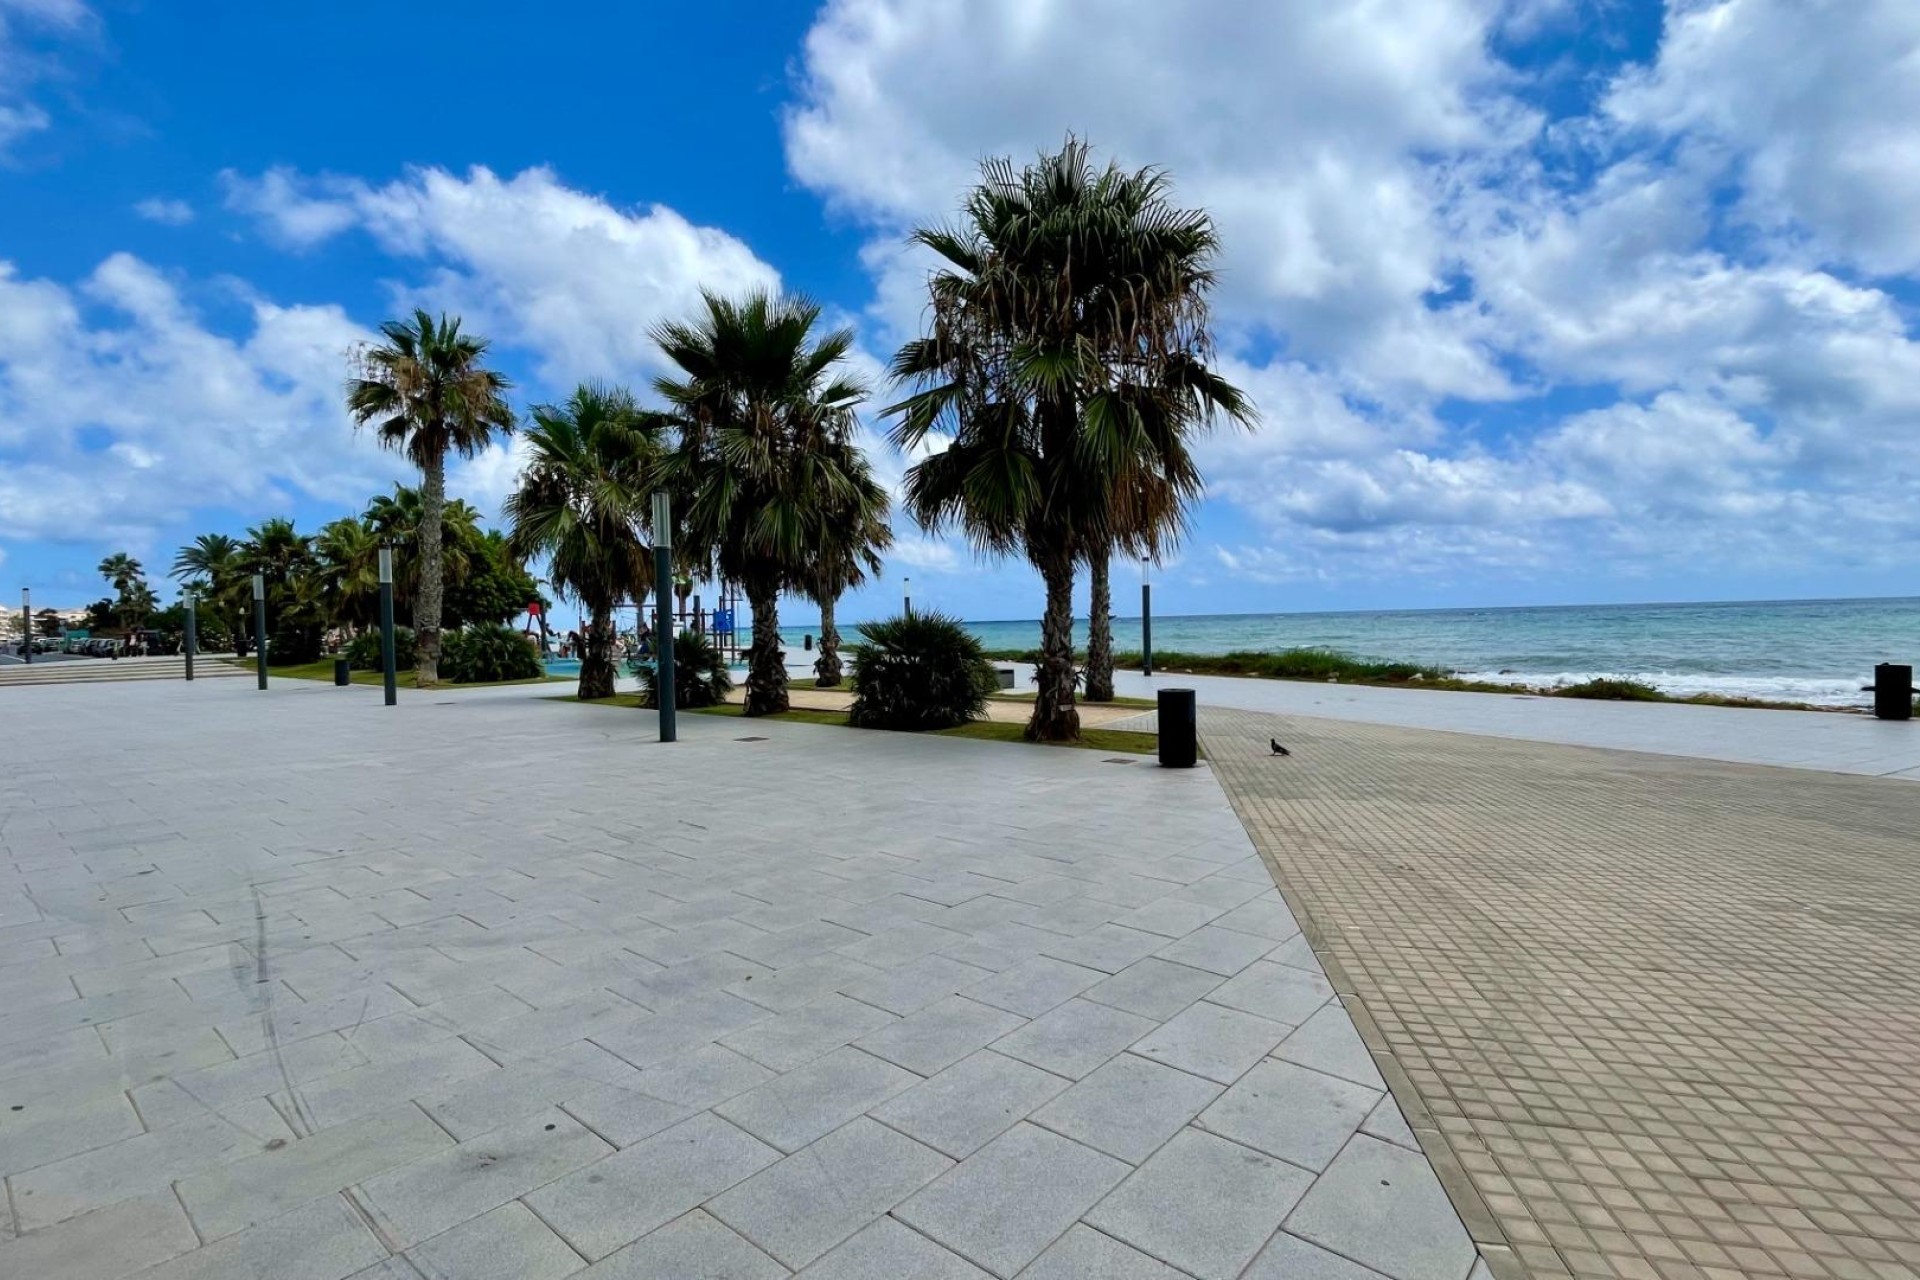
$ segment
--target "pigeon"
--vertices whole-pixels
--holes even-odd
[[[1291,753],[1288,748],[1282,745],[1276,740],[1270,738],[1270,745],[1273,754],[1279,756],[1289,756]]]

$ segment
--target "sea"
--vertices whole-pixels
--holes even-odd
[[[1597,605],[1350,612],[1154,616],[1152,626],[1154,650],[1212,654],[1318,646],[1365,658],[1408,661],[1441,667],[1471,679],[1548,686],[1606,676],[1641,681],[1675,695],[1706,693],[1833,706],[1860,706],[1876,662],[1920,663],[1920,597],[1781,601]],[[990,648],[1032,648],[1040,644],[1039,620],[968,621],[967,626]],[[1139,618],[1114,618],[1115,649],[1135,652],[1142,646]],[[806,628],[782,627],[790,644],[800,645]],[[1085,644],[1085,619],[1075,623],[1076,645]]]

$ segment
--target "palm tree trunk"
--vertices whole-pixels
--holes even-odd
[[[421,688],[438,682],[438,661],[441,650],[441,621],[443,597],[443,513],[445,498],[445,460],[443,454],[434,457],[423,469],[420,517],[418,530],[419,580],[413,615],[416,641],[416,680]]]
[[[764,580],[750,579],[744,583],[752,615],[752,642],[748,651],[748,670],[745,700],[745,715],[750,717],[785,712],[789,707],[786,670],[779,632],[777,612],[778,588]]]
[[[843,666],[839,653],[840,637],[835,616],[837,601],[832,594],[823,592],[820,603],[821,619],[820,654],[815,666],[818,687],[825,688],[837,687],[842,681]]]
[[[614,634],[615,630],[610,608],[597,604],[590,607],[590,622],[583,640],[578,697],[583,701],[612,697],[615,692],[616,669],[613,656]]]
[[[1075,704],[1075,680],[1072,639],[1072,597],[1073,563],[1070,554],[1050,553],[1040,567],[1046,589],[1046,605],[1042,621],[1042,644],[1034,712],[1024,735],[1034,741],[1076,741],[1080,736],[1079,716]]]
[[[1103,546],[1089,557],[1090,585],[1091,592],[1088,665],[1086,670],[1085,697],[1089,702],[1111,702],[1114,698],[1111,600],[1109,579],[1110,549]]]

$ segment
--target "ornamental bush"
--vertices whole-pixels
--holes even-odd
[[[735,684],[723,653],[705,637],[690,631],[681,631],[675,639],[675,704],[677,708],[698,708],[722,704]],[[644,707],[658,708],[657,669],[654,661],[646,660],[637,665]]]
[[[377,671],[382,670],[381,638],[378,629],[355,636],[344,649],[351,669]],[[416,663],[415,634],[409,627],[395,626],[395,671],[411,669]]]
[[[521,632],[500,624],[478,624],[444,634],[439,669],[442,678],[463,684],[488,683],[539,678],[545,673],[534,647]]]
[[[954,727],[985,715],[986,694],[998,684],[979,642],[958,620],[936,612],[920,612],[861,625],[863,642],[853,646],[851,687],[856,697],[849,714],[850,723],[859,727],[902,730],[928,730]]]

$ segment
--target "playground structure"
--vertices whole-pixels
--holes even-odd
[[[673,586],[671,617],[675,632],[689,632],[709,639],[733,666],[743,665],[752,629],[741,621],[745,601],[738,587],[722,582],[717,601],[709,608],[685,575],[677,577]],[[658,601],[651,598],[642,604],[624,603],[615,609],[617,663],[629,672],[653,657],[651,640]],[[548,663],[578,659],[578,654],[552,630],[548,610],[537,601],[529,603],[522,630]],[[631,609],[635,614],[631,626],[623,625],[623,615]],[[584,618],[579,626],[570,630],[584,629]]]

